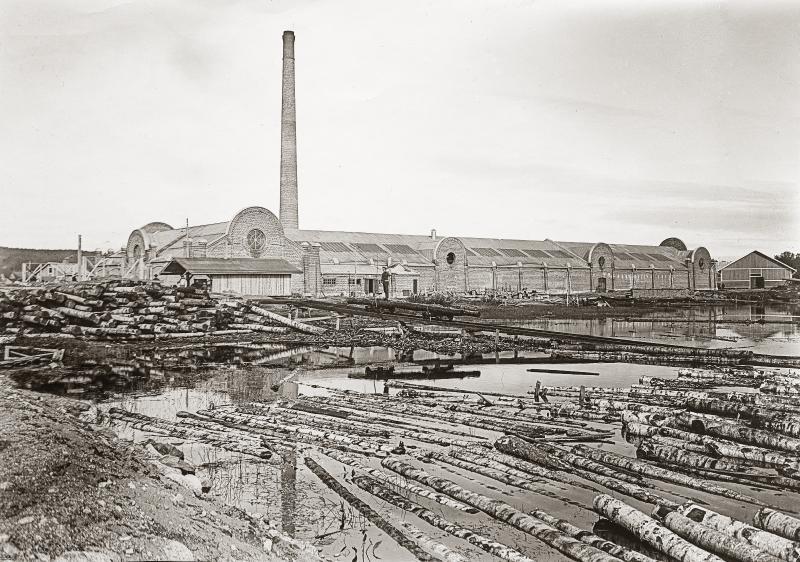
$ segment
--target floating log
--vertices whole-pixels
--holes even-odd
[[[593,472],[597,474],[614,478],[640,486],[644,486],[648,484],[641,478],[618,469],[614,469],[607,466],[558,447],[544,443],[538,446],[547,453],[566,462],[575,467]]]
[[[347,378],[356,379],[380,380],[401,379],[412,379],[431,380],[440,379],[455,379],[475,377],[480,377],[481,371],[477,370],[449,370],[447,371],[428,372],[424,371],[395,371],[383,373],[378,372],[364,373],[357,372],[349,373]]]
[[[374,308],[392,310],[396,309],[427,313],[428,315],[449,317],[458,316],[480,317],[480,313],[478,310],[461,307],[432,304],[416,303],[403,301],[383,299],[348,298],[346,303],[351,304],[366,306]]]
[[[598,372],[578,371],[574,370],[566,370],[548,369],[532,368],[528,368],[526,372],[536,372],[540,373],[561,374],[578,375],[587,376],[598,376],[601,374]]]
[[[438,560],[445,562],[468,562],[463,556],[453,551],[446,546],[428,536],[419,529],[406,521],[401,521],[400,525],[404,527],[422,549],[428,552]]]
[[[273,451],[263,445],[260,439],[253,435],[242,432],[236,432],[224,431],[224,428],[195,427],[182,423],[174,423],[112,407],[109,411],[110,417],[129,424],[136,429],[184,439],[192,439],[234,452],[255,456],[264,459],[272,458]]]
[[[734,442],[666,427],[657,427],[640,424],[628,424],[625,429],[629,434],[647,437],[658,435],[682,440],[688,443],[693,443],[704,446],[713,455],[746,460],[765,465],[780,466],[790,462],[790,458],[776,451],[762,448],[749,446]]]
[[[534,562],[530,558],[508,546],[485,537],[448,520],[388,489],[375,480],[367,477],[357,476],[352,479],[360,488],[397,507],[413,514],[428,523],[443,530],[452,535],[463,539],[493,555],[510,562]]]
[[[655,508],[654,515],[666,527],[679,536],[706,550],[740,562],[780,562],[782,560],[748,543],[704,525],[695,522],[677,511],[660,506]]]
[[[780,559],[790,562],[800,562],[800,545],[788,539],[731,518],[695,504],[689,503],[679,507],[677,511],[691,520],[746,542]]]
[[[302,323],[282,316],[264,309],[254,304],[249,304],[248,306],[249,310],[274,322],[287,326],[302,332],[312,334],[322,334],[326,332],[326,329],[320,327]]]
[[[358,469],[376,479],[387,483],[395,488],[406,490],[419,496],[431,499],[443,505],[468,513],[478,513],[477,509],[455,500],[443,494],[423,488],[411,483],[407,480],[399,477],[393,477],[383,472],[365,465],[353,457],[336,450],[322,450],[324,454],[344,464]]]
[[[565,520],[554,517],[541,510],[535,510],[528,513],[538,519],[575,538],[628,562],[655,562],[650,557],[602,538]]]
[[[665,505],[676,508],[676,503],[660,496],[640,486],[589,471],[573,467],[565,462],[563,465],[569,473],[604,486],[607,488],[647,503]],[[495,441],[495,447],[502,452],[539,464],[547,463],[542,466],[552,466],[547,454],[538,450],[528,443],[516,437],[504,437]],[[560,464],[564,462],[557,459]]]
[[[736,500],[762,506],[767,505],[760,500],[715,484],[706,480],[690,476],[660,467],[651,465],[613,452],[593,449],[580,445],[573,449],[582,455],[602,463],[621,468],[648,477],[679,484],[687,487]]]
[[[800,439],[778,435],[772,432],[750,428],[711,416],[682,412],[675,417],[675,422],[678,427],[684,428],[696,433],[704,434],[762,447],[795,453],[800,453]]]
[[[535,518],[526,514],[503,502],[465,489],[446,479],[434,477],[419,469],[390,457],[382,460],[383,466],[406,477],[410,478],[475,507],[495,518],[534,536],[570,558],[583,562],[619,562],[619,559],[566,535]]]
[[[709,469],[733,472],[741,472],[745,469],[739,464],[734,463],[724,459],[716,458],[682,449],[670,445],[662,441],[655,442],[650,439],[641,443],[637,450],[637,456],[653,460],[666,462],[672,464],[695,468]]]
[[[626,504],[607,495],[600,495],[595,497],[593,505],[595,511],[629,532],[635,535],[638,539],[674,559],[683,562],[724,562],[722,559],[688,542],[645,514]]]
[[[769,508],[761,508],[755,515],[753,520],[756,527],[770,532],[794,541],[800,541],[800,519],[785,514]]]
[[[305,457],[304,462],[309,468],[322,482],[346,501],[369,521],[380,529],[401,546],[407,550],[420,561],[432,561],[432,557],[414,541],[409,538],[386,520],[372,508],[357,497],[340,483],[321,466],[309,457]]]

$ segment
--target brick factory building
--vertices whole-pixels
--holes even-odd
[[[705,247],[689,250],[681,240],[672,237],[657,245],[633,245],[598,242],[558,242],[550,240],[522,240],[449,236],[386,234],[299,229],[294,82],[294,33],[283,33],[283,86],[281,132],[280,218],[264,207],[247,207],[225,222],[176,229],[163,222],[153,222],[131,232],[126,247],[128,275],[146,279],[158,275],[162,282],[177,282],[180,274],[187,272],[197,278],[206,279],[212,290],[267,295],[308,294],[313,295],[382,294],[380,278],[385,267],[391,273],[391,296],[407,296],[418,292],[523,291],[554,293],[577,293],[639,289],[709,289],[715,287],[715,263]]]

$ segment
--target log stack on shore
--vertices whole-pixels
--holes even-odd
[[[207,334],[222,335],[262,332],[282,333],[292,330],[310,334],[325,333],[324,327],[309,325],[281,316],[254,304],[237,300],[222,300],[211,298],[207,291],[199,288],[165,286],[160,284],[125,280],[75,283],[31,288],[19,288],[0,292],[0,335],[78,337],[137,340],[142,339],[194,337]]]

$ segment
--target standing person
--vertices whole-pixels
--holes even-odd
[[[390,275],[387,268],[384,267],[381,277],[382,284],[384,293],[384,299],[387,300],[389,299],[389,295]]]

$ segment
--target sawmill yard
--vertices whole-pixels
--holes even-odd
[[[145,282],[114,281],[4,287],[0,303],[0,558],[84,560],[204,559],[387,560],[774,561],[800,560],[800,427],[800,362],[797,305],[780,299],[732,298],[723,293],[682,303],[587,299],[584,306],[522,298],[457,300],[443,297],[410,300],[265,298],[250,300]]]

